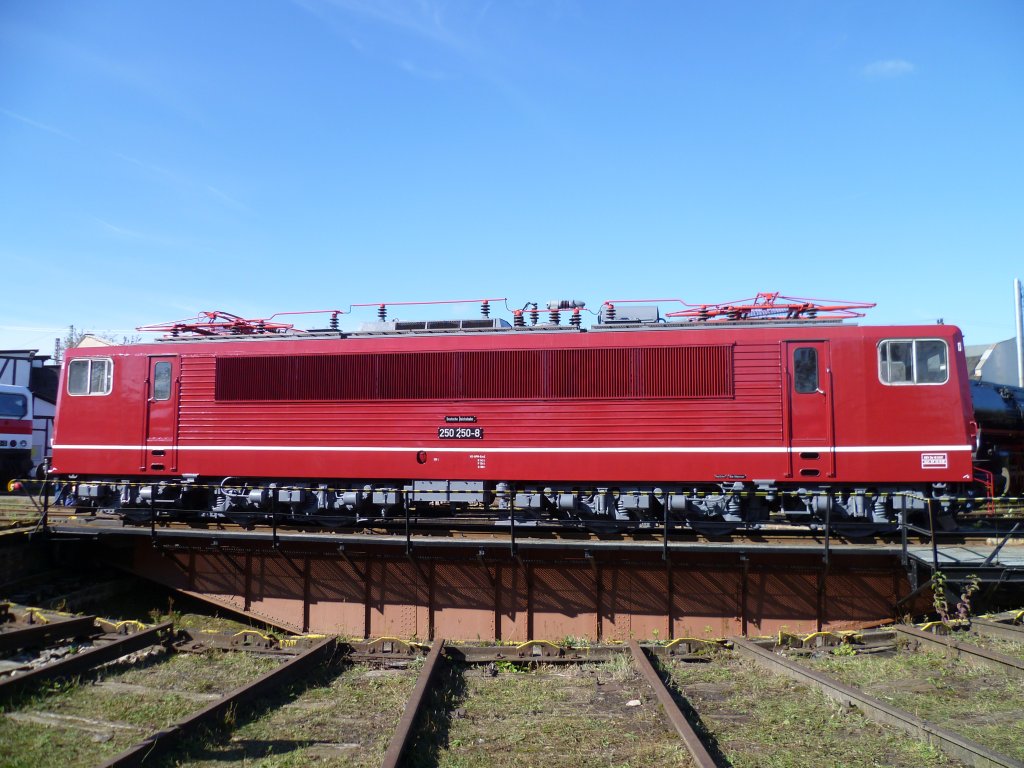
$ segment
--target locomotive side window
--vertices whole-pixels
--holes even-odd
[[[930,383],[941,384],[948,380],[947,350],[946,343],[940,340],[920,340],[915,342],[915,355],[917,363],[918,383]]]
[[[167,362],[159,362],[154,365],[153,389],[152,396],[154,401],[161,401],[170,399],[171,393],[171,363]]]
[[[914,382],[913,356],[913,341],[885,341],[880,344],[880,375],[883,382],[889,384],[906,384]]]
[[[72,395],[105,395],[110,393],[112,382],[112,361],[108,358],[83,358],[70,361],[68,371],[68,393]]]
[[[794,352],[794,384],[796,393],[816,393],[819,388],[817,350],[813,348],[797,348]]]
[[[942,384],[948,380],[948,349],[945,341],[936,339],[918,339],[914,340],[887,340],[879,343],[879,375],[882,382],[890,385],[915,384]]]

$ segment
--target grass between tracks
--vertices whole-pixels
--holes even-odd
[[[962,643],[967,643],[1019,659],[1024,659],[1024,642],[1019,642],[1002,638],[995,638],[967,632],[958,632],[952,635],[952,639]]]
[[[964,660],[948,659],[941,653],[901,651],[889,657],[868,656],[830,657],[810,660],[812,666],[864,691],[873,696],[963,735],[1005,755],[1024,760],[1024,711],[1020,708],[1024,697],[1024,677],[976,665]]]
[[[83,677],[79,682],[63,683],[42,688],[5,707],[0,718],[0,765],[11,768],[30,768],[94,766],[119,753],[159,729],[207,705],[211,694],[220,694],[242,685],[277,665],[279,660],[240,653],[219,653],[199,656],[190,654],[134,656],[135,663],[114,663]]]
[[[705,743],[724,757],[723,763],[740,768],[804,768],[808,766],[854,768],[921,768],[925,766],[959,766],[936,750],[909,738],[902,732],[873,723],[855,711],[841,706],[814,690],[783,677],[774,675],[741,658],[722,652],[707,664],[670,661],[664,666],[674,683],[700,717],[699,729],[704,731]]]
[[[40,515],[37,507],[33,506],[30,500],[21,495],[11,496],[0,494],[0,530],[11,528],[22,527],[35,524],[39,521]]]
[[[510,664],[483,667],[449,668],[436,691],[427,720],[411,750],[410,765],[446,768],[521,767],[552,768],[584,766],[642,766],[649,767],[689,765],[689,760],[677,735],[671,730],[648,684],[635,669],[627,653],[604,665],[516,667]]]
[[[227,736],[194,745],[163,760],[160,765],[196,768],[203,766],[244,766],[254,768],[298,768],[313,764],[321,768],[346,766],[362,768],[378,767],[416,681],[418,664],[406,669],[373,669],[365,665],[344,666],[338,665],[323,666],[278,694],[262,702],[261,714],[241,724]]]

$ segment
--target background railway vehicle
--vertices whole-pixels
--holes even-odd
[[[33,398],[28,388],[24,387],[0,384],[0,479],[4,488],[11,479],[29,476],[33,469],[32,449],[33,445]]]
[[[978,430],[976,458],[979,469],[991,474],[991,495],[998,496],[1019,495],[1024,487],[1024,389],[1008,385],[994,384],[982,381],[971,381],[971,394]]]
[[[676,525],[733,527],[777,520],[817,524],[826,519],[885,527],[905,512],[918,516],[931,511],[948,528],[999,480],[999,493],[1020,493],[1020,443],[1006,445],[1013,426],[1001,413],[1008,431],[982,429],[986,468],[974,464],[978,435],[961,331],[952,325],[864,326],[843,322],[871,304],[827,303],[760,293],[756,298],[723,305],[687,305],[662,317],[663,300],[604,302],[589,325],[583,302],[564,300],[512,310],[512,322],[490,317],[493,299],[479,300],[482,316],[460,320],[418,321],[388,320],[388,305],[377,305],[379,318],[355,331],[339,330],[339,310],[329,310],[329,327],[304,332],[280,319],[246,320],[219,312],[143,330],[167,332],[157,343],[67,351],[58,406],[53,463],[55,476],[73,482],[78,505],[146,521],[151,516],[285,521],[338,526],[383,525],[397,517],[509,525],[613,527]]]

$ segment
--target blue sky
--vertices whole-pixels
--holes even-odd
[[[596,307],[604,300],[669,296],[696,303],[735,300],[763,292],[877,302],[868,323],[947,321],[962,326],[971,344],[1013,335],[1012,278],[1024,276],[1024,2],[700,2],[293,0],[136,2],[132,0],[5,0],[0,9],[0,254],[7,280],[0,320],[0,348],[51,348],[65,326],[118,332],[215,308],[251,316],[372,302],[508,296],[511,305],[571,296]],[[454,311],[443,309],[398,311],[406,319]]]

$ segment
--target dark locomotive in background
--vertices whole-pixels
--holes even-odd
[[[747,523],[783,516],[796,521],[831,519],[889,523],[901,513],[934,510],[944,524],[977,507],[979,497],[1018,495],[1024,485],[1024,399],[1020,390],[970,382],[960,330],[951,325],[861,326],[839,322],[849,308],[783,303],[770,293],[748,305],[692,309],[662,318],[655,306],[603,304],[595,325],[584,326],[579,302],[553,302],[544,324],[536,310],[516,311],[512,324],[488,316],[465,320],[406,322],[381,319],[353,333],[331,328],[309,331],[211,313],[205,321],[173,324],[165,340],[151,344],[67,351],[53,450],[53,474],[70,485],[77,504],[127,514],[232,518],[254,522],[271,513],[302,521],[348,526],[412,511],[417,515],[579,524],[660,521]]]

